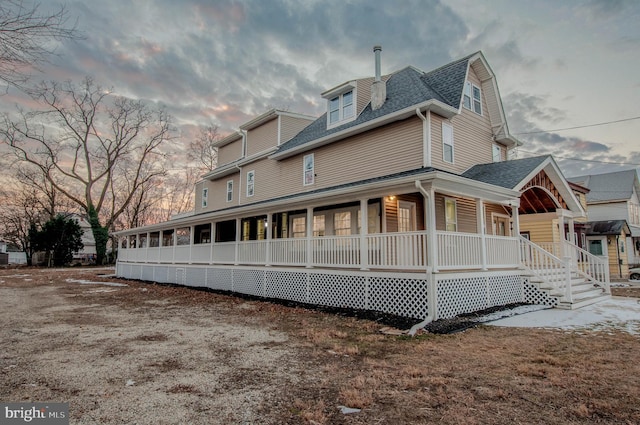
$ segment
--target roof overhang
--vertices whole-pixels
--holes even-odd
[[[201,224],[209,222],[236,218],[240,216],[250,216],[275,212],[283,208],[290,210],[350,202],[361,197],[375,198],[384,196],[391,193],[396,194],[416,191],[415,182],[420,181],[425,188],[432,188],[437,192],[452,196],[468,197],[506,205],[518,206],[519,192],[493,185],[476,181],[438,170],[426,169],[424,173],[405,175],[395,178],[371,181],[365,183],[343,186],[320,191],[315,191],[244,205],[236,206],[216,211],[186,216],[180,216],[166,222],[115,232],[114,235],[119,236],[156,231],[164,229]]]
[[[335,142],[339,140],[359,134],[390,123],[408,118],[416,114],[416,108],[423,112],[429,110],[448,119],[458,114],[458,110],[438,100],[429,100],[429,101],[414,105],[363,123],[345,129],[328,135],[315,140],[287,150],[273,154],[268,158],[273,159],[280,160]]]
[[[518,185],[513,188],[516,190],[521,191],[525,185],[531,181],[540,171],[544,170],[549,177],[560,194],[567,204],[567,208],[572,212],[574,217],[586,217],[586,212],[582,205],[576,197],[568,182],[563,175],[552,156],[549,156],[530,172]]]
[[[201,177],[202,179],[215,180],[235,173],[239,171],[239,167],[241,167],[247,164],[255,161],[262,158],[266,157],[277,150],[277,146],[268,149],[250,156],[240,159],[217,168]]]

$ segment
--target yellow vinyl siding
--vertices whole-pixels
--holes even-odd
[[[374,81],[374,78],[364,78],[356,81],[356,89],[357,93],[356,106],[356,113],[358,116],[371,100],[371,86]]]
[[[615,234],[607,236],[607,254],[609,258],[610,273],[611,277],[621,278],[623,277],[627,277],[629,273],[628,256],[626,242],[626,235],[623,230],[617,239]],[[622,252],[621,248],[624,244],[624,252]],[[617,242],[618,246],[615,246]]]
[[[218,210],[230,207],[231,206],[238,205],[238,195],[239,173],[235,173],[221,178],[214,181],[208,181],[209,191],[209,208],[206,210]],[[227,181],[233,180],[233,202],[226,202],[226,195]],[[244,174],[246,171],[242,170]]]
[[[456,200],[457,228],[456,232],[473,233],[477,233],[476,205],[474,200],[445,195],[436,193],[435,199],[436,221],[436,230],[443,231],[446,229],[445,216],[445,198]]]
[[[408,194],[396,195],[392,201],[387,195],[383,200],[385,215],[386,232],[398,232],[398,206],[400,201],[404,201],[414,203],[416,207],[415,215],[416,213],[416,230],[425,230],[424,219],[425,215],[424,208],[424,197],[419,193],[412,193]]]
[[[302,130],[308,126],[314,120],[309,119],[294,117],[284,115],[280,117],[280,127],[281,125],[280,134],[280,144],[284,143],[290,140]]]
[[[277,145],[278,131],[278,119],[276,118],[253,129],[247,132],[247,157],[264,151]]]
[[[492,154],[493,138],[484,88],[482,91],[482,115],[461,107],[461,113],[450,120],[446,120],[437,114],[431,114],[431,139],[432,165],[437,168],[457,173],[461,173],[476,164],[493,162]],[[447,122],[453,126],[454,148],[454,163],[452,164],[443,160],[442,135],[442,122]],[[471,68],[467,79],[480,87],[481,83]]]
[[[510,216],[510,211],[501,205],[495,204],[485,204],[485,218],[486,234],[493,235],[494,233],[492,217],[492,214],[497,214],[503,216]],[[512,226],[510,223],[509,235],[512,235],[511,226]]]
[[[557,218],[554,218],[555,213],[549,213],[547,214],[535,214],[521,215],[519,216],[520,226],[520,232],[523,233],[528,232],[530,236],[530,240],[534,243],[555,242],[559,241],[558,223]]]
[[[242,138],[239,139],[218,149],[218,166],[230,163],[239,159],[242,157]]]

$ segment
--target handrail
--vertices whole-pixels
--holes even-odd
[[[556,290],[560,290],[564,293],[563,298],[568,302],[572,302],[571,285],[570,273],[568,271],[570,263],[570,259],[561,259],[542,248],[524,237],[520,236],[520,256],[522,264],[531,271],[538,277],[543,280],[545,284]]]
[[[571,257],[573,261],[572,268],[578,274],[604,289],[606,294],[611,294],[610,285],[610,279],[608,259],[599,257],[567,241],[564,241],[564,249],[567,255]]]

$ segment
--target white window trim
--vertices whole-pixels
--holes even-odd
[[[442,157],[443,161],[447,163],[454,164],[455,162],[455,154],[454,137],[453,126],[446,122],[442,122]],[[450,129],[451,139],[451,143],[449,144],[451,147],[451,161],[447,161],[445,154],[445,145],[447,145],[445,137],[445,128]]]
[[[202,187],[202,195],[201,206],[202,208],[206,208],[208,205],[208,188],[204,187],[203,189]]]
[[[339,126],[352,121],[356,119],[357,115],[357,109],[356,111],[357,103],[357,92],[355,87],[351,87],[345,91],[333,95],[329,98],[327,98],[327,129]],[[344,109],[343,96],[350,92],[352,93],[352,100],[353,114],[350,116],[345,118],[343,114],[344,114]],[[332,123],[330,117],[330,104],[332,100],[338,98],[338,109],[339,115],[338,120]]]
[[[492,156],[493,162],[503,162],[502,150],[501,146],[495,143],[493,143],[492,146]],[[496,161],[495,153],[496,153],[495,149],[497,148],[499,153],[499,157]]]
[[[405,201],[398,201],[398,230],[400,233],[400,224],[399,209],[408,209],[410,214],[409,218],[410,222],[409,225],[411,229],[407,231],[413,231],[417,230],[417,220],[416,213],[417,207],[415,202]]]
[[[462,104],[463,108],[471,111],[481,116],[483,115],[482,110],[482,89],[478,86],[469,81],[466,81],[463,92],[463,99]],[[473,94],[474,92],[474,88],[477,89],[480,95],[479,104],[479,112],[475,110],[474,103],[474,98]],[[469,97],[469,105],[468,108],[465,104],[465,98]]]
[[[445,219],[445,231],[456,232],[458,231],[457,220],[457,203],[456,199],[452,198],[445,197],[444,199],[444,203],[445,215],[444,213]],[[455,213],[454,221],[450,221],[447,216],[447,204],[448,202],[452,202],[454,206],[454,215]],[[455,230],[448,230],[449,223],[455,225]]]
[[[307,186],[314,185],[315,181],[315,162],[314,153],[310,153],[312,154],[305,155],[303,158],[303,186]],[[310,170],[306,169],[307,162],[307,158],[310,158],[311,163],[310,161],[311,166]],[[311,178],[309,182],[307,180],[307,171],[310,171],[310,173]]]
[[[226,202],[232,202],[233,200],[233,180],[228,180],[226,183]]]
[[[507,223],[505,230],[507,234],[504,236],[510,236],[511,234],[511,218],[509,215],[491,212],[491,220],[493,233],[491,233],[495,236],[498,236],[497,231],[496,222],[496,218],[506,219]]]
[[[246,177],[246,197],[250,197],[254,196],[255,190],[255,170],[252,170],[247,172]]]

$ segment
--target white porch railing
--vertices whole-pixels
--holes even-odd
[[[286,239],[274,239],[270,241],[271,257],[270,262],[274,265],[283,265],[298,266],[306,264],[307,260],[306,243],[306,238],[290,238]]]
[[[520,237],[520,256],[522,263],[538,277],[543,280],[548,289],[555,290],[561,292],[565,301],[572,302],[570,260],[566,259],[564,261],[538,245],[533,243],[527,239]]]
[[[357,234],[356,236],[329,236],[314,238],[311,241],[311,247],[313,255],[313,265],[324,266],[355,267],[360,266],[360,239]]]
[[[608,258],[594,255],[587,251],[567,241],[561,243],[555,242],[546,242],[538,243],[539,246],[556,257],[561,258],[567,257],[571,259],[571,270],[592,282],[602,287],[608,295],[610,292],[610,279]]]
[[[327,267],[402,270],[424,270],[432,265],[428,263],[428,234],[423,231],[412,232],[343,236],[329,236],[308,238],[295,238],[252,241],[237,241],[162,247],[120,249],[120,260],[134,262],[206,264],[229,264]],[[445,270],[464,270],[519,267],[517,238],[450,232],[436,232],[438,267]],[[483,263],[483,241],[486,251]]]
[[[372,268],[401,269],[424,269],[427,265],[427,236],[425,232],[408,232],[403,233],[371,234],[367,235],[368,255],[368,265]]]

